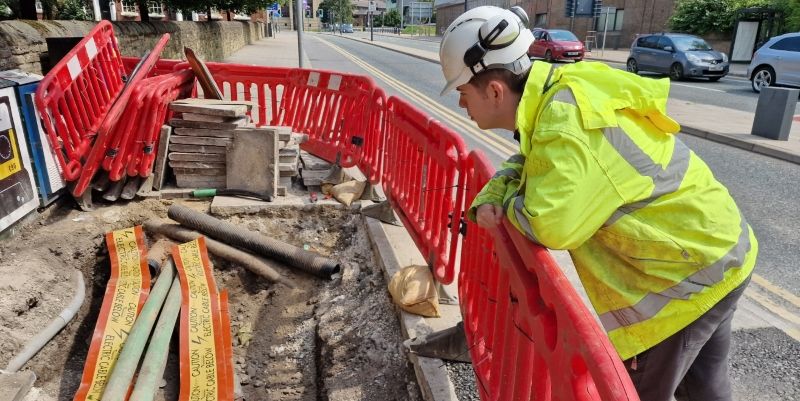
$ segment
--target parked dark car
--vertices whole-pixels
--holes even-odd
[[[748,68],[748,76],[751,80],[752,89],[758,93],[763,87],[776,85],[800,87],[800,32],[795,32],[772,38],[756,51]]]
[[[567,30],[534,28],[533,31],[535,42],[529,47],[528,54],[531,57],[545,58],[549,63],[557,60],[573,60],[577,62],[583,60],[585,51],[583,43],[571,32]]]
[[[341,32],[344,33],[352,33],[354,32],[352,24],[342,24],[341,27]]]
[[[702,38],[687,34],[663,33],[640,36],[633,42],[627,62],[627,71],[634,73],[646,71],[669,74],[670,79],[679,80],[688,77],[706,77],[712,81],[717,81],[729,73],[729,61],[726,54],[713,50]]]

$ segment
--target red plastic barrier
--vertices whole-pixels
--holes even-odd
[[[156,63],[147,76],[148,77],[163,75],[176,71],[176,69],[184,69],[189,67],[184,60],[168,59],[159,59]],[[131,73],[140,60],[140,57],[122,57],[122,62],[127,74]],[[181,68],[177,66],[181,64]]]
[[[150,53],[138,72],[128,80],[128,85],[120,93],[106,114],[97,130],[97,137],[87,157],[78,179],[72,191],[73,195],[77,197],[81,196],[87,188],[104,158],[113,127],[117,124],[137,83],[145,78],[155,64],[169,39],[169,34],[164,34],[158,42],[152,52]]]
[[[462,249],[459,293],[467,338],[482,400],[570,400],[639,401],[638,395],[615,350],[547,250],[530,242],[506,220],[504,225],[490,233],[469,222]],[[467,161],[467,199],[471,201],[494,172],[483,153],[472,152]]]
[[[42,117],[43,125],[67,181],[77,180],[81,170],[81,160],[89,150],[100,124],[124,85],[123,79],[125,72],[112,26],[108,21],[100,21],[87,36],[54,67],[41,82],[35,96],[35,103]]]
[[[385,128],[385,153],[383,173],[383,187],[389,200],[403,221],[411,236],[433,270],[434,274],[439,281],[446,284],[453,281],[460,224],[460,213],[463,208],[464,175],[460,173],[466,154],[466,148],[461,137],[405,101],[391,96],[388,101],[388,110]]]
[[[361,159],[362,145],[366,136],[375,134],[369,134],[371,114],[375,111],[380,112],[380,101],[375,99],[377,88],[369,77],[321,70],[296,69],[217,63],[207,63],[207,67],[226,98],[254,102],[256,107],[250,114],[257,126],[276,125],[291,126],[293,131],[308,134],[309,140],[300,146],[304,149],[328,161],[334,161],[341,153],[340,164],[345,167],[353,166]]]
[[[372,112],[370,113],[367,128],[364,136],[363,151],[358,166],[372,184],[376,184],[380,182],[383,169],[385,142],[384,134],[387,115],[387,100],[384,91],[378,87],[373,95],[372,102]]]
[[[102,164],[103,168],[108,171],[110,181],[117,181],[126,175],[147,177],[152,167],[152,163],[155,156],[154,152],[162,125],[170,115],[168,109],[169,103],[176,99],[189,96],[193,90],[194,74],[190,69],[164,74],[141,80],[134,88],[119,122],[115,127]]]

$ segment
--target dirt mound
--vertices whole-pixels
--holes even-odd
[[[218,286],[229,290],[235,369],[245,400],[421,400],[411,365],[401,348],[402,334],[379,266],[372,252],[362,218],[346,207],[321,206],[298,208],[289,207],[248,215],[229,215],[222,218],[233,223],[332,258],[341,263],[342,271],[330,280],[319,279],[274,261],[265,260],[298,284],[292,289],[275,285],[221,259],[211,258]],[[102,208],[89,213],[61,208],[20,236],[0,245],[0,274],[9,279],[0,284],[0,345],[0,364],[4,365],[24,345],[24,341],[46,325],[69,301],[73,293],[72,269],[82,270],[87,283],[86,300],[75,319],[25,367],[39,375],[36,385],[41,399],[70,400],[76,391],[109,274],[109,263],[103,236],[105,232],[140,224],[153,217],[165,218],[170,201],[148,200]],[[163,387],[158,391],[157,400],[177,400],[179,389],[177,339],[174,335]],[[160,259],[168,248],[163,238],[148,235],[152,258]],[[209,208],[207,202],[184,202],[187,206],[204,211]]]

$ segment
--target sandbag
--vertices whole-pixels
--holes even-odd
[[[334,186],[330,189],[332,196],[340,202],[348,206],[350,206],[353,201],[360,199],[363,192],[366,186],[366,182],[353,180],[346,182]]]
[[[439,317],[440,313],[438,297],[433,277],[428,266],[411,265],[404,268],[397,272],[392,278],[388,286],[388,288],[393,300],[400,308],[408,312],[427,317]]]

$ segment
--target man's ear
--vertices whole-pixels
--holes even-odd
[[[506,89],[505,85],[501,82],[497,80],[490,80],[485,89],[485,94],[488,98],[497,102],[501,102],[506,94]]]

